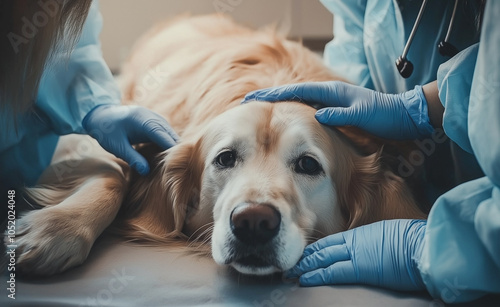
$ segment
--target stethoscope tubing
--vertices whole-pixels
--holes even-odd
[[[448,42],[455,19],[456,14],[458,6],[458,0],[455,0],[454,6],[451,18],[446,35],[444,39],[445,42]]]
[[[408,54],[410,46],[416,33],[421,19],[426,6],[428,0],[424,0],[421,6],[416,20],[410,33],[410,35],[404,48],[401,57],[406,60],[407,53]]]

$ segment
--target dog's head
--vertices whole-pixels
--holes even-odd
[[[386,180],[391,189],[407,193],[401,180],[393,174],[379,168],[378,154],[366,156],[359,155],[341,133],[334,129],[319,124],[314,118],[314,109],[305,105],[291,102],[277,103],[252,102],[229,110],[218,116],[203,129],[161,155],[152,175],[133,184],[131,192],[132,202],[141,209],[132,222],[159,237],[174,234],[195,238],[205,234],[211,235],[212,256],[218,264],[229,264],[241,273],[261,275],[289,269],[298,261],[306,244],[317,238],[369,222],[379,218],[384,207],[382,194],[386,192],[381,186]]]
[[[212,237],[212,256],[218,264],[230,264],[240,272],[259,275],[289,268],[297,262],[309,238],[342,229],[343,224],[339,207],[335,203],[337,198],[333,175],[338,165],[334,161],[342,160],[335,149],[334,139],[314,120],[314,109],[295,103],[268,104],[256,102],[229,110],[213,121],[201,138],[200,148],[203,164],[203,174],[199,183],[200,193],[199,209],[191,216],[187,216],[185,230],[190,233],[200,227],[196,213],[208,208],[212,211],[214,222]]]

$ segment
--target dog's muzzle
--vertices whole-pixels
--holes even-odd
[[[275,248],[275,244],[273,244],[273,240],[279,232],[281,224],[281,215],[275,207],[269,204],[243,203],[235,207],[231,213],[230,218],[230,227],[235,239],[232,244],[233,256],[233,262],[242,266],[257,268],[262,268],[276,265]]]

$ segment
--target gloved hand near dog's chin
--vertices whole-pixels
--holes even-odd
[[[254,100],[271,102],[280,101],[299,101],[311,104],[320,104],[326,107],[317,111],[316,118],[320,123],[333,126],[340,126],[349,125],[356,126],[380,137],[391,139],[414,139],[428,136],[433,132],[428,113],[427,102],[421,86],[417,86],[412,90],[399,94],[386,94],[357,86],[338,81],[331,81],[327,82],[312,82],[287,85],[254,91],[247,94],[242,103]]]
[[[104,149],[122,159],[132,166],[140,175],[146,175],[149,171],[149,166],[145,158],[136,151],[132,146],[133,144],[153,142],[165,150],[175,145],[179,138],[177,134],[163,117],[156,113],[143,107],[135,106],[109,105],[99,105],[90,111],[85,117],[82,122],[83,127],[89,135],[95,138]]]
[[[384,287],[397,290],[425,290],[425,286],[422,280],[418,266],[423,251],[426,220],[387,220],[359,227],[323,238],[305,248],[303,256],[297,265],[286,273],[287,278],[299,278],[299,283],[304,286],[313,286],[329,284],[364,284]]]

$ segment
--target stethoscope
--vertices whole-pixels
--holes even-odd
[[[424,0],[421,6],[414,25],[411,32],[409,37],[406,43],[401,56],[397,58],[396,62],[396,66],[400,74],[404,78],[409,78],[413,71],[414,66],[406,57],[409,51],[410,46],[418,28],[420,22],[428,0]],[[452,57],[458,53],[458,49],[449,42],[449,38],[454,21],[458,5],[458,0],[455,0],[453,11],[445,38],[438,45],[438,50],[441,55],[446,56]]]

